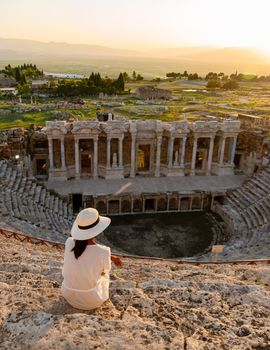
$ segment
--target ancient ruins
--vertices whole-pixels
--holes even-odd
[[[36,236],[41,236],[51,240],[64,241],[76,213],[83,207],[96,207],[100,213],[108,215],[204,211],[217,213],[223,220],[222,230],[230,243],[224,252],[223,258],[237,254],[248,255],[244,248],[256,244],[260,247],[253,250],[254,255],[266,256],[269,240],[267,231],[270,208],[268,204],[269,158],[269,138],[267,129],[259,124],[252,128],[246,116],[222,118],[212,117],[202,120],[189,121],[185,118],[175,122],[162,122],[157,120],[137,121],[114,117],[108,113],[108,120],[48,121],[44,128],[25,129],[21,128],[10,129],[1,134],[0,152],[2,160],[0,164],[0,177],[2,190],[0,215],[4,226]]]
[[[72,348],[85,349],[86,342],[91,348],[98,347],[120,349],[147,348],[167,348],[188,350],[207,349],[216,350],[226,345],[226,349],[269,349],[269,289],[270,277],[268,268],[270,245],[270,186],[269,143],[268,130],[245,127],[244,123],[238,120],[181,122],[170,123],[117,120],[112,121],[48,122],[44,129],[11,129],[1,134],[0,159],[1,282],[1,344],[4,349],[17,348],[45,349]],[[207,249],[188,259],[166,260],[125,256],[122,270],[113,267],[111,275],[110,298],[101,308],[85,313],[70,307],[60,295],[61,273],[63,258],[63,244],[69,234],[76,212],[83,206],[93,206],[109,216],[146,213],[156,217],[158,212],[176,215],[170,212],[186,213],[193,217],[195,213],[219,218],[217,226],[213,224],[213,239]],[[179,240],[172,241],[167,233],[157,232],[153,237],[141,236],[138,224],[135,228],[140,245],[157,247],[160,241],[167,248],[179,244]],[[218,257],[211,253],[212,244],[221,244],[223,248]],[[194,235],[186,234],[186,240],[194,244]],[[101,234],[100,241],[108,245],[109,241]],[[119,248],[114,241],[111,247],[117,252]],[[111,336],[113,330],[117,329],[119,337]],[[146,215],[140,215],[143,223]],[[178,237],[176,228],[172,233]]]
[[[61,122],[47,122],[44,131],[48,137],[49,163],[49,179],[66,179],[87,177],[111,179],[140,176],[153,176],[158,177],[162,176],[207,175],[228,175],[234,173],[234,162],[236,151],[236,142],[240,129],[240,122],[232,120],[225,121],[220,123],[216,121],[203,122],[199,121],[190,124],[186,121],[168,123],[157,121],[122,121],[112,120],[104,123],[96,121],[76,121],[71,123]],[[42,155],[36,155],[36,163],[40,160]]]

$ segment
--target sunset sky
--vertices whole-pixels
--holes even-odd
[[[30,39],[44,41],[62,41],[72,43],[96,44],[113,47],[135,49],[200,45],[229,46],[247,46],[261,48],[270,53],[269,26],[270,0],[151,0],[1,0],[0,21],[0,38],[13,38]]]

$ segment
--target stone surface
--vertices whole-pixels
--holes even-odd
[[[61,271],[63,252],[50,247],[40,246],[20,242],[0,236],[0,294],[0,349],[47,349],[111,349],[115,350],[140,349],[226,350],[268,350],[270,346],[270,289],[268,284],[270,271],[268,266],[224,265],[178,265],[171,262],[124,258],[124,267],[120,269],[114,267],[111,274],[110,299],[101,308],[91,311],[76,310],[69,306],[61,296],[59,288],[62,280]]]
[[[153,194],[171,192],[187,193],[199,191],[220,192],[241,186],[246,177],[243,175],[231,175],[227,176],[209,176],[187,177],[176,176],[168,178],[164,177],[156,178],[153,177],[120,179],[108,179],[105,181],[102,179],[76,180],[61,181],[53,181],[51,180],[47,182],[47,187],[55,191],[61,195],[67,195],[71,193],[84,193],[84,195],[117,194],[155,193]]]

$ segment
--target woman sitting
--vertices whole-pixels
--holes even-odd
[[[94,237],[101,233],[109,226],[111,219],[106,217],[100,216],[97,210],[93,208],[88,208],[81,211],[78,215],[72,227],[71,232],[72,237],[68,238],[65,244],[64,263],[62,271],[64,279],[61,287],[61,291],[63,296],[69,304],[78,309],[88,310],[96,308],[109,298],[109,289],[111,262],[112,261],[118,266],[122,267],[122,261],[117,257],[112,255],[109,247],[97,244]]]

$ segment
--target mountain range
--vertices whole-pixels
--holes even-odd
[[[60,71],[66,72],[70,68],[77,73],[88,73],[92,70],[99,70],[108,74],[121,71],[139,70],[147,76],[163,75],[170,70],[179,71],[185,70],[196,71],[201,74],[211,70],[217,71],[231,72],[235,70],[252,72],[258,74],[270,74],[270,58],[257,50],[251,48],[233,47],[219,48],[208,46],[199,46],[168,48],[136,50],[119,49],[96,45],[78,44],[72,44],[61,42],[44,42],[29,40],[0,38],[0,67],[8,63],[16,63],[31,62],[41,64],[43,69],[47,70]]]

